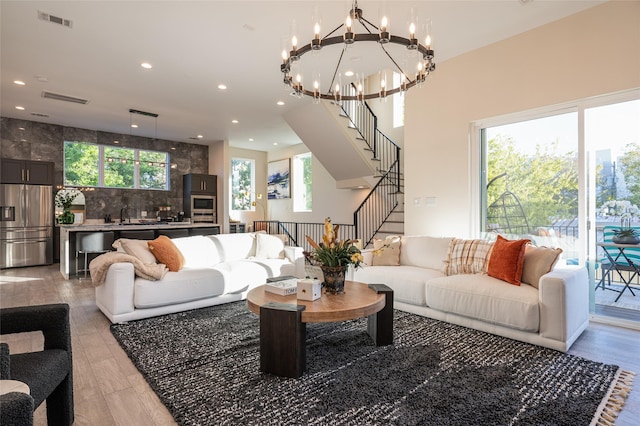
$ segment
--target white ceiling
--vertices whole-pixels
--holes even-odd
[[[327,30],[340,26],[349,9],[350,1],[2,1],[0,5],[1,23],[0,33],[1,51],[0,87],[2,116],[98,130],[203,144],[226,139],[232,146],[267,151],[302,142],[282,119],[283,112],[311,101],[292,97],[282,82],[280,53],[287,42],[294,22],[301,45],[307,43],[312,35],[312,14],[318,11]],[[377,25],[379,10],[386,9],[392,34],[404,35],[411,11],[420,18],[429,18],[433,23],[433,46],[437,63],[594,6],[605,1],[500,0],[496,1],[359,1],[366,19]],[[90,100],[86,106],[42,98],[43,90]],[[37,11],[72,20],[72,29],[37,19]],[[362,68],[364,62],[350,48],[344,66]],[[129,114],[130,108],[159,114],[157,119]],[[154,67],[147,71],[139,65],[148,61]],[[140,125],[137,129],[130,129],[130,120]],[[225,92],[216,87],[221,83],[229,87]],[[14,80],[24,80],[25,86],[14,85]],[[189,139],[199,134],[205,136],[199,140]],[[320,55],[330,54],[327,47]],[[285,106],[275,105],[281,99]]]

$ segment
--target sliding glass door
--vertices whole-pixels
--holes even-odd
[[[640,328],[640,247],[630,251],[626,265],[615,260],[616,250],[612,251],[614,263],[606,256],[603,246],[626,217],[625,226],[637,227],[640,234],[640,89],[629,92],[579,101],[529,112],[494,118],[473,123],[473,142],[479,145],[477,160],[479,165],[477,187],[479,215],[478,232],[482,238],[492,239],[498,233],[508,238],[529,238],[537,245],[559,247],[563,250],[561,264],[586,266],[590,273],[590,309],[593,315],[613,322],[636,321]],[[636,270],[632,260],[637,256],[639,265]]]

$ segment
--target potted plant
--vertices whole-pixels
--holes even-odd
[[[70,224],[74,223],[75,219],[75,215],[70,211],[70,207],[77,196],[80,195],[80,191],[73,189],[65,189],[58,191],[55,197],[55,205],[58,207],[63,209],[62,213],[57,218],[59,224]]]
[[[356,241],[348,239],[344,240],[337,240],[337,234],[339,229],[339,225],[332,226],[330,218],[326,218],[324,224],[324,234],[320,243],[316,243],[312,238],[307,235],[306,238],[313,249],[307,256],[311,261],[317,263],[323,271],[324,279],[323,285],[328,293],[338,294],[344,291],[345,272],[348,266],[359,267],[363,261],[363,257],[359,249],[356,245]]]
[[[640,243],[640,233],[638,230],[634,229],[628,225],[626,226],[622,226],[618,229],[613,229],[614,235],[612,238],[612,242],[619,244],[636,244]]]

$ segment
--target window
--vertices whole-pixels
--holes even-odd
[[[312,156],[310,152],[303,154],[297,155],[293,157],[293,192],[294,212],[308,212],[312,211]]]
[[[65,142],[64,147],[64,184],[71,186],[98,187],[99,182],[99,174],[100,170],[99,163],[99,145],[76,142]]]
[[[66,141],[64,145],[64,184],[70,186],[97,187],[168,190],[169,186],[168,172],[169,154],[164,152],[142,150],[99,145],[81,142],[74,142]]]
[[[578,261],[578,248],[575,240],[578,236],[578,154],[577,111],[481,129],[485,158],[485,173],[483,211],[483,227],[486,232],[501,234],[508,238],[530,238],[539,245],[562,247],[565,259]]]
[[[254,200],[255,190],[255,161],[250,159],[243,159],[233,158],[231,162],[231,211],[252,211],[256,208],[251,204]]]

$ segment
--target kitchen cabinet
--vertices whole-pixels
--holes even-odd
[[[244,223],[229,223],[229,233],[245,233],[246,231],[246,224]]]
[[[20,183],[36,185],[53,185],[53,175],[54,163],[50,162],[23,160],[8,159],[4,158],[1,160],[1,174],[0,179],[2,183],[6,183],[13,184]]]
[[[188,193],[192,195],[217,195],[217,175],[199,174],[186,174],[183,179],[184,193]]]

